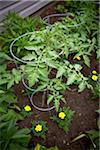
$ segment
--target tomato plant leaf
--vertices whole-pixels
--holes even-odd
[[[54,96],[53,95],[49,95],[47,102],[47,105],[49,105],[51,101],[53,101]]]
[[[85,89],[86,85],[84,81],[80,83],[78,87],[79,87],[78,93],[79,92],[81,92]]]
[[[64,74],[66,70],[65,69],[65,68],[61,66],[58,70],[56,77],[57,78],[58,78]]]
[[[83,55],[84,62],[89,68],[90,66],[90,60],[88,56],[87,55]]]
[[[76,78],[76,74],[70,74],[70,75],[67,80],[67,85],[71,85],[73,82],[74,84],[74,82]]]

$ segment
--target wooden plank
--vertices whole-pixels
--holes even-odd
[[[54,0],[41,0],[39,1],[26,9],[20,12],[19,15],[23,17],[24,19],[27,15],[28,16],[34,13],[40,9],[53,1]]]
[[[0,3],[0,10],[5,8],[19,1],[17,0],[13,1],[1,0]]]
[[[1,10],[0,13],[0,21],[2,21],[7,13],[10,11],[11,13],[13,11],[18,12],[25,9],[30,6],[35,4],[37,1],[22,1],[15,3],[15,4],[5,8],[6,9]]]

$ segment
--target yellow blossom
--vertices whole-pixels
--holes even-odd
[[[36,150],[40,150],[40,146],[41,148],[40,144],[37,144],[35,148],[33,149]]]
[[[92,72],[93,74],[97,74],[97,73],[94,69]]]
[[[92,75],[92,79],[95,81],[97,81],[98,77],[96,75]]]
[[[31,111],[31,107],[28,105],[27,105],[24,107],[25,111]]]
[[[77,56],[76,58],[77,60],[81,60],[81,57]]]
[[[66,115],[65,114],[64,112],[60,112],[58,116],[60,117],[58,118],[64,119]]]
[[[37,126],[36,124],[35,131],[38,132],[42,131],[42,125],[38,124]]]

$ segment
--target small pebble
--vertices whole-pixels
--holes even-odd
[[[68,141],[66,145],[70,145]]]
[[[83,114],[79,113],[79,117],[80,116]]]
[[[65,142],[67,141],[63,140],[63,144],[67,143]]]
[[[85,123],[82,121],[81,124],[82,125]]]

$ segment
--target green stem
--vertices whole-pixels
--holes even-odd
[[[7,150],[7,147],[10,141],[11,140],[8,140],[5,145],[3,150]]]

